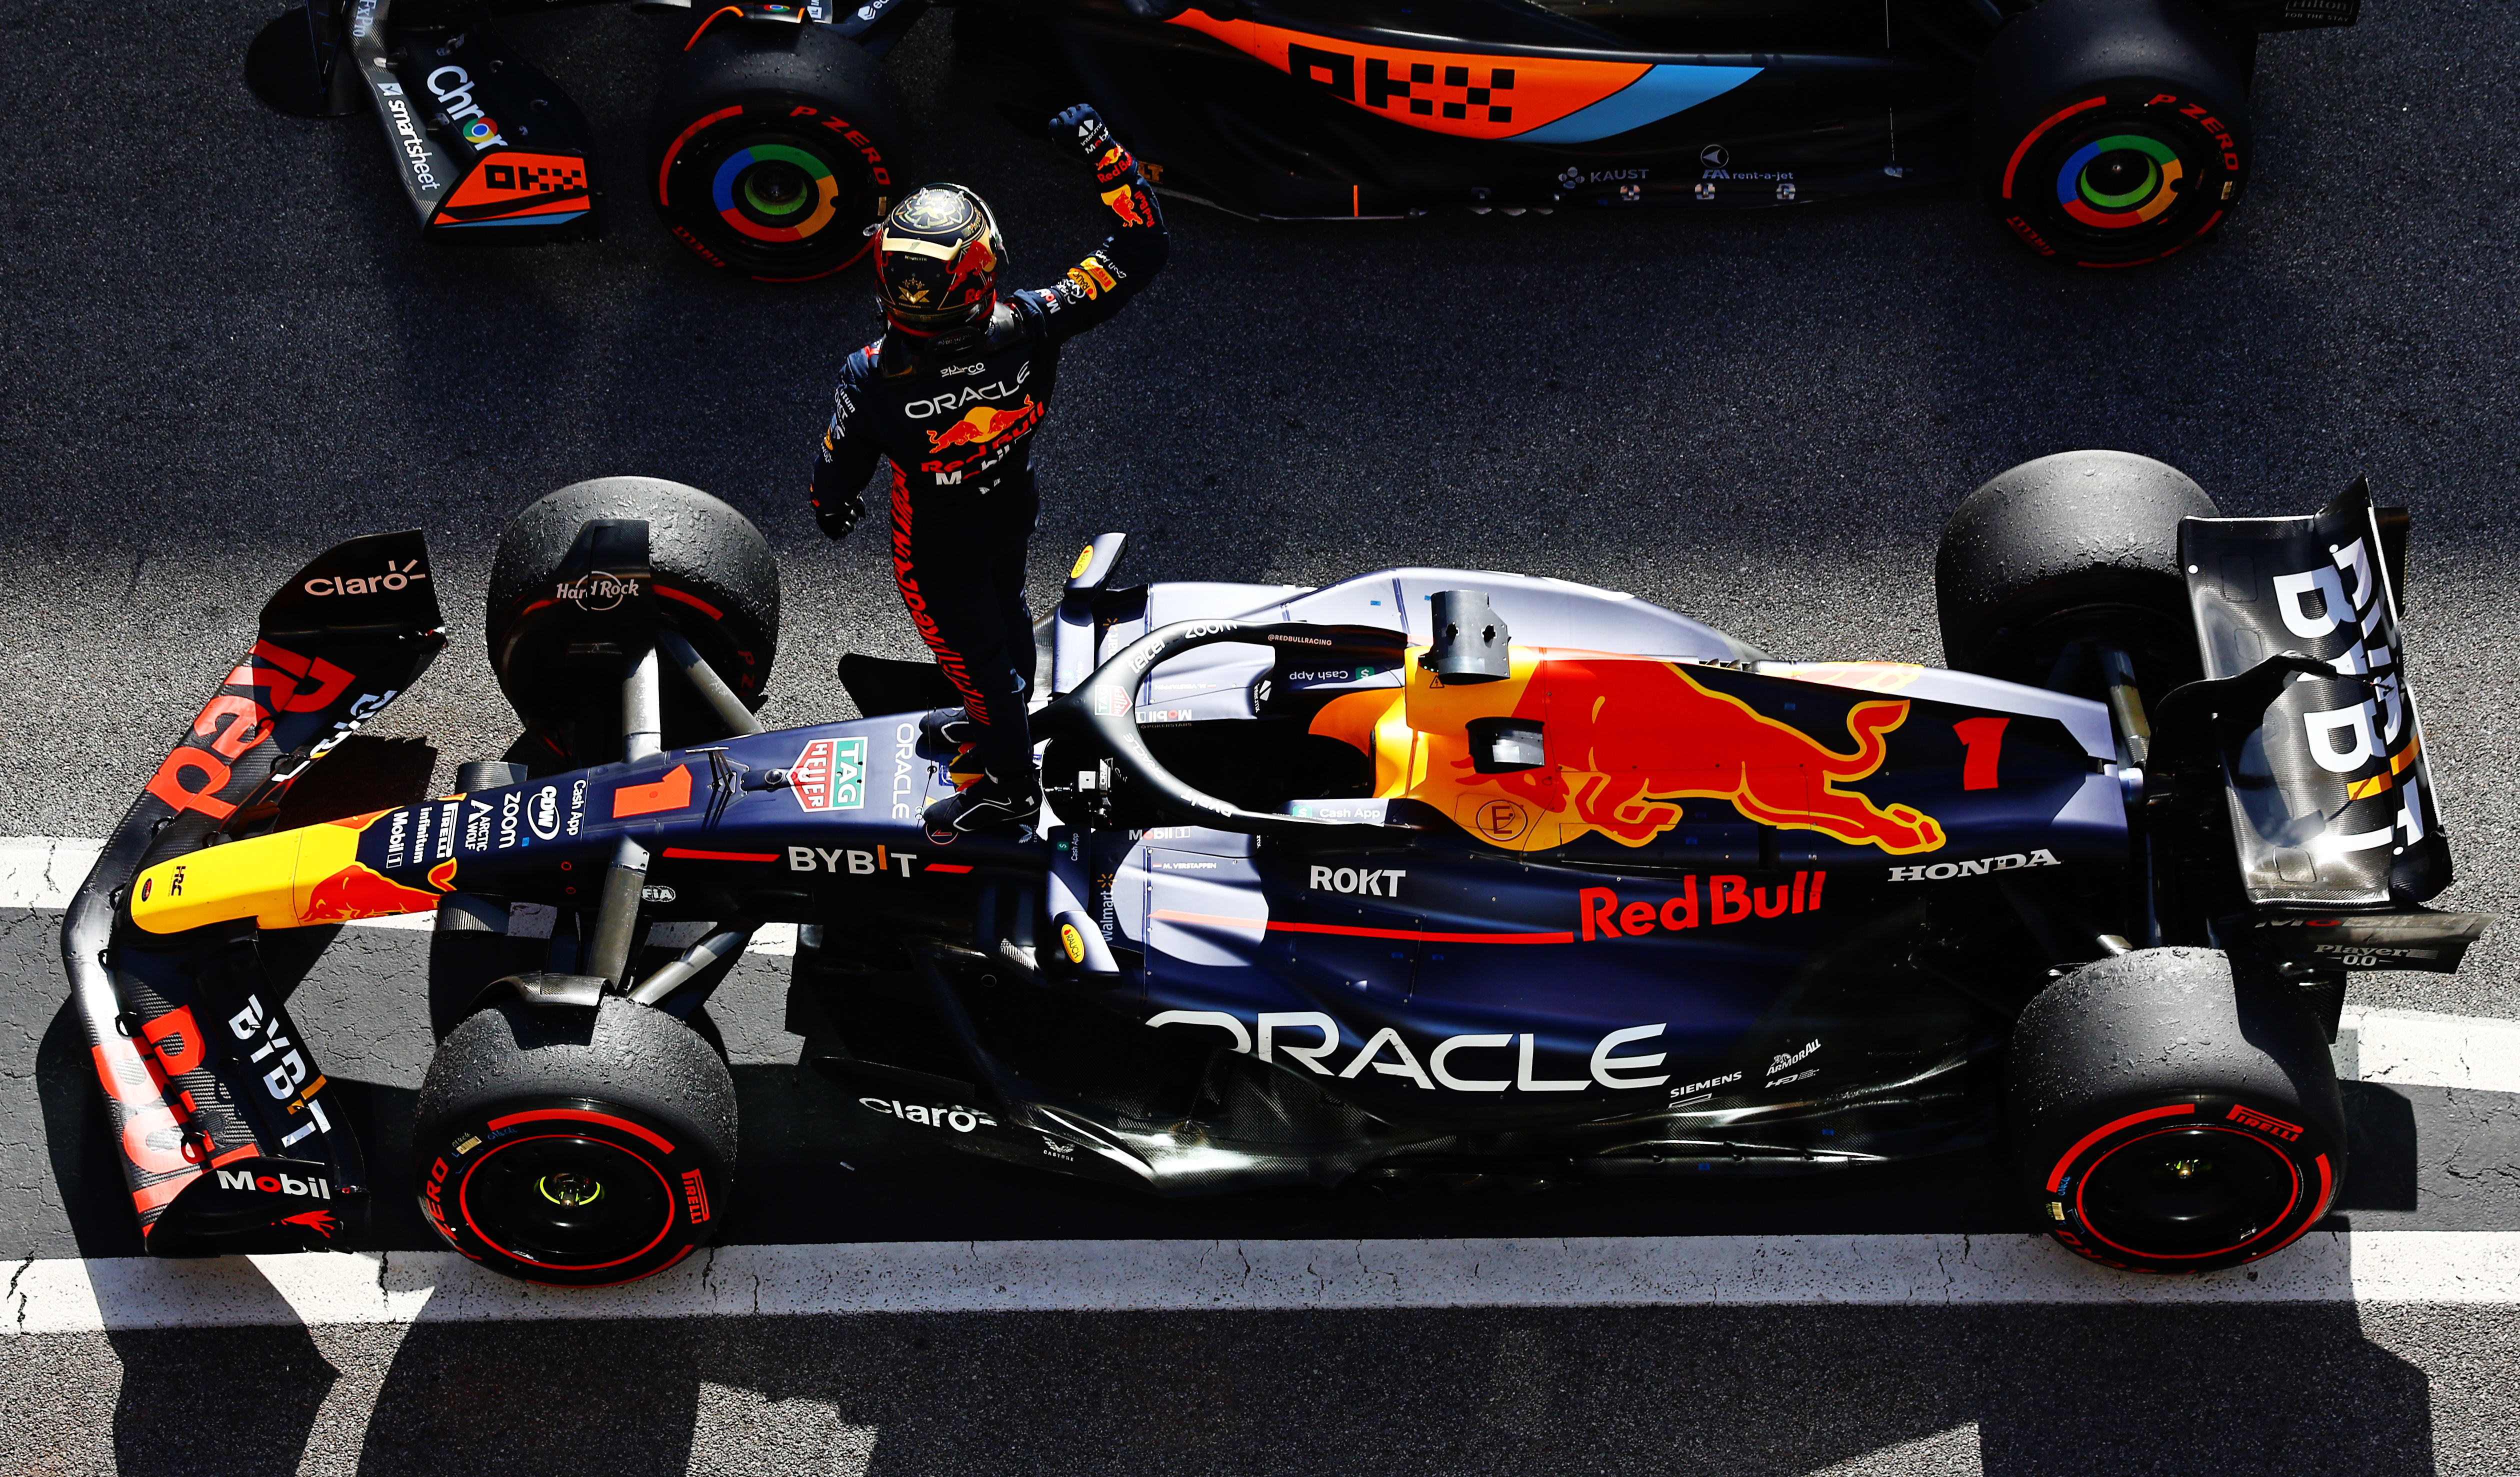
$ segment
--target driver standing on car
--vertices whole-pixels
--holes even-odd
[[[903,199],[876,229],[875,262],[886,332],[844,363],[809,489],[817,522],[829,537],[840,540],[867,510],[861,493],[880,454],[889,459],[893,562],[898,586],[915,625],[965,703],[922,718],[922,738],[964,750],[952,769],[961,789],[926,809],[928,837],[941,845],[968,831],[1030,824],[1041,807],[1026,704],[1034,656],[1030,615],[1023,599],[1026,551],[1039,507],[1029,458],[1032,434],[1047,411],[1062,341],[1107,319],[1163,265],[1169,246],[1160,211],[1139,166],[1091,107],[1079,105],[1052,120],[1054,139],[1085,157],[1118,228],[1051,288],[999,293],[1005,251],[994,217],[975,192],[955,184],[926,185]]]

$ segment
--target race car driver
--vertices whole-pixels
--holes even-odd
[[[994,217],[976,193],[953,183],[926,186],[904,198],[876,229],[875,261],[886,332],[844,363],[809,489],[817,521],[828,537],[841,539],[866,511],[861,494],[879,453],[889,460],[893,561],[898,588],[920,634],[965,701],[922,720],[925,738],[963,751],[954,768],[963,787],[925,811],[927,833],[940,845],[974,829],[1027,825],[1041,802],[1025,705],[1034,658],[1030,615],[1023,599],[1026,548],[1039,510],[1029,448],[1052,396],[1059,347],[1067,338],[1111,317],[1165,262],[1169,242],[1159,209],[1139,166],[1091,107],[1079,105],[1052,120],[1054,139],[1083,155],[1118,226],[1105,241],[1050,288],[1000,293],[1006,252]]]

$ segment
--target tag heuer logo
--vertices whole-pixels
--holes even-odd
[[[864,803],[867,739],[861,736],[834,739],[810,740],[790,771],[790,784],[802,810],[812,812],[860,809]]]

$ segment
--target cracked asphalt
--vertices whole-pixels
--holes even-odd
[[[1125,316],[1073,345],[1038,452],[1047,503],[1032,590],[1045,599],[1085,536],[1131,530],[1133,576],[1321,582],[1395,560],[1551,573],[1636,592],[1788,657],[1937,658],[1929,560],[1938,524],[1969,488],[2019,460],[2080,445],[2120,446],[2181,465],[2235,515],[2307,511],[2361,473],[2416,514],[2408,656],[2461,879],[2443,905],[2508,916],[2520,884],[2520,748],[2506,713],[2515,664],[2515,165],[2508,148],[2520,14],[2489,0],[2378,0],[2358,28],[2272,37],[2260,67],[2253,196],[2217,244],[2151,272],[2075,275],[2025,258],[1957,195],[1732,218],[1452,217],[1349,229],[1253,226],[1176,202],[1174,263]],[[504,518],[551,487],[617,471],[689,480],[744,508],[782,556],[788,615],[770,722],[845,711],[831,666],[842,649],[917,654],[875,540],[827,546],[801,508],[802,472],[834,367],[873,328],[861,282],[783,291],[716,280],[666,241],[639,199],[641,122],[670,42],[619,7],[519,19],[507,29],[595,121],[612,224],[596,244],[499,252],[426,248],[410,232],[372,123],[279,118],[246,94],[238,64],[273,0],[122,9],[0,0],[0,105],[11,187],[0,199],[0,834],[101,835],[294,564],[349,532],[426,527],[457,641],[383,731],[429,741],[441,780],[511,737],[480,649],[476,600]],[[533,1471],[593,1461],[626,1472],[1820,1471],[2509,1472],[2515,1320],[2507,1310],[2372,1307],[2265,1312],[2058,1309],[899,1318],[0,1338],[0,1472]],[[850,1122],[783,1070],[776,965],[755,962],[722,999],[748,1124],[745,1234],[756,1241],[981,1236],[1569,1234],[1598,1230],[1992,1230],[2002,1213],[1977,1160],[1753,1194],[1354,1203],[1295,1197],[1157,1208],[974,1166],[925,1173],[916,1139]],[[42,915],[0,917],[0,1254],[128,1255]],[[1098,234],[1086,182],[990,112],[935,18],[891,62],[933,173],[980,187],[1007,220],[1018,279],[1047,280]],[[2359,1226],[2515,1229],[2510,1100],[2406,1088],[2362,1104]],[[390,1162],[427,1050],[409,989],[415,937],[347,929],[304,973],[295,1002],[363,1104],[373,1153]],[[2363,975],[2355,1004],[2520,1017],[2520,938],[2504,924],[2455,976]]]

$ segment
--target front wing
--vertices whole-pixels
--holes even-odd
[[[424,671],[445,640],[423,536],[415,531],[351,539],[300,569],[262,611],[259,636],[160,762],[69,906],[62,932],[65,965],[106,1100],[133,1207],[153,1255],[330,1244],[368,1188],[359,1145],[331,1103],[326,1077],[261,971],[251,923],[218,924],[170,935],[147,934],[131,921],[132,889],[141,873],[267,825],[299,775],[381,710]],[[180,864],[162,885],[183,887]]]

